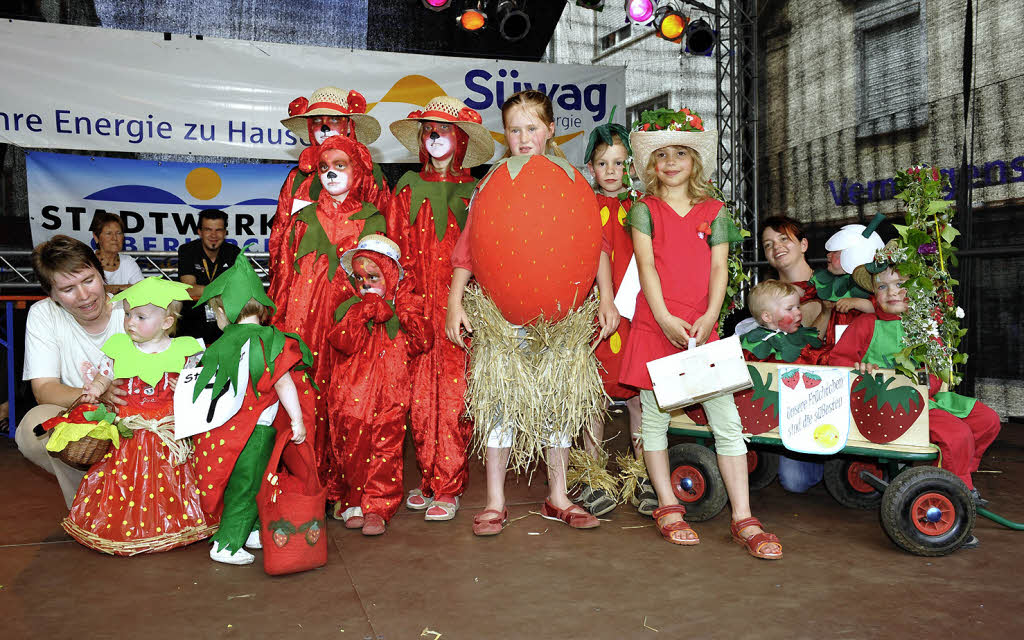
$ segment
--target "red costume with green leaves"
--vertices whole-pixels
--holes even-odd
[[[756,362],[778,362],[816,365],[824,362],[828,354],[828,348],[824,348],[816,330],[810,327],[801,327],[793,333],[772,330],[759,326],[741,336],[741,344],[744,360]]]
[[[626,224],[627,214],[632,205],[630,198],[620,199],[616,196],[606,196],[600,193],[595,193],[602,222],[602,251],[608,255],[611,263],[613,291],[617,292],[633,255],[633,247],[631,233]],[[595,355],[602,365],[601,375],[606,393],[613,398],[626,399],[638,395],[637,389],[620,385],[618,381],[623,357],[630,331],[630,322],[628,318],[622,317],[615,333],[600,343],[595,350]]]
[[[373,204],[360,200],[362,185],[371,180],[371,162],[369,152],[363,145],[343,136],[332,136],[319,146],[320,152],[336,149],[346,152],[357,175],[345,199],[339,202],[317,181],[312,184],[310,196],[317,200],[292,216],[280,258],[272,262],[272,280],[269,295],[279,305],[271,323],[283,331],[297,333],[312,351],[315,359],[314,378],[319,389],[327,389],[331,364],[326,354],[326,334],[334,324],[333,313],[342,301],[354,294],[351,284],[339,268],[339,257],[342,252],[355,247],[362,236],[385,229],[384,216]],[[317,393],[316,423],[307,423],[307,429],[316,435],[314,445],[322,478],[330,474],[326,455],[328,434],[330,429],[325,394]]]
[[[376,253],[360,250],[355,257],[377,255],[375,261],[386,275],[389,301],[374,293],[348,299],[337,311],[338,321],[326,339],[334,350],[326,395],[331,417],[330,452],[332,473],[328,478],[328,500],[338,503],[337,513],[359,506],[363,515],[374,513],[388,521],[401,505],[403,489],[402,472],[403,468],[402,447],[411,397],[410,357],[429,349],[433,342],[434,328],[425,316],[422,297],[411,292],[412,286],[401,286],[395,296],[398,273],[397,263],[389,264]]]
[[[936,376],[929,374],[929,422],[930,440],[939,447],[941,454],[941,465],[962,479],[970,490],[974,488],[970,474],[977,470],[984,452],[997,436],[1001,427],[999,417],[993,410],[976,399],[949,392],[938,391],[942,383]],[[829,364],[837,366],[852,366],[859,362],[865,362],[888,368],[894,368],[893,356],[905,347],[903,326],[900,316],[882,311],[876,306],[876,313],[859,315],[848,327],[829,355]]]
[[[421,474],[419,489],[427,496],[458,496],[462,494],[468,473],[468,447],[473,431],[472,422],[465,417],[465,407],[467,352],[444,338],[448,294],[453,272],[451,256],[466,221],[468,201],[477,182],[465,169],[454,176],[424,169],[418,173],[407,172],[399,182],[388,214],[389,234],[400,246],[403,266],[415,276],[415,290],[425,298],[424,314],[433,332],[432,348],[413,361],[411,375],[412,388],[411,425],[417,461]],[[435,215],[435,205],[441,214]]]
[[[872,294],[855,285],[850,274],[837,275],[833,274],[826,269],[819,269],[814,272],[808,284],[814,288],[814,293],[817,299],[832,302],[847,298],[872,299]],[[825,347],[830,347],[836,343],[836,326],[847,326],[857,317],[863,313],[855,309],[843,312],[833,308],[830,315],[824,338]],[[802,298],[801,303],[806,302]]]

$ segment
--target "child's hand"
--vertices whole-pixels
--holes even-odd
[[[698,346],[703,345],[708,339],[718,319],[718,314],[712,314],[706,313],[696,320],[691,327],[691,334],[694,338]]]
[[[679,349],[683,349],[687,348],[692,329],[692,325],[675,316],[669,315],[664,321],[659,323],[663,332],[672,345]]]
[[[615,332],[620,322],[621,317],[613,301],[602,298],[599,306],[598,319],[601,330],[597,341],[603,341]]]
[[[168,378],[167,382],[169,387],[172,391],[176,389],[176,386],[178,379],[177,377],[173,377],[168,376]]]
[[[124,379],[115,379],[110,382],[110,385],[104,393],[100,396],[100,400],[107,404],[114,405],[126,405],[127,401],[120,396],[127,396],[127,391],[121,388],[125,381]]]
[[[861,298],[855,298],[851,297],[838,300],[835,304],[835,309],[839,312],[846,313],[852,310],[856,310],[865,313],[871,313],[875,310],[870,300]]]
[[[291,425],[292,435],[291,441],[296,444],[300,444],[305,441],[306,434],[306,430],[301,420],[293,421]]]
[[[448,339],[455,344],[463,348],[468,350],[468,346],[462,337],[461,332],[464,326],[466,333],[472,334],[473,330],[469,319],[460,301],[454,303],[450,298],[446,318],[446,323],[445,332]]]
[[[853,368],[859,373],[867,375],[873,373],[879,369],[878,365],[866,362],[857,362]]]

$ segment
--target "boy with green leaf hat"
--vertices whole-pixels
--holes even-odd
[[[224,334],[205,351],[201,361],[202,371],[196,383],[193,400],[211,383],[214,399],[225,393],[244,396],[239,412],[223,424],[194,438],[202,507],[207,514],[220,517],[220,528],[214,536],[210,556],[213,561],[239,565],[252,563],[255,557],[244,548],[261,548],[256,497],[278,433],[290,427],[292,443],[301,444],[307,438],[306,425],[313,425],[315,389],[308,374],[313,364],[312,352],[297,334],[283,332],[272,326],[263,326],[260,321],[268,321],[276,309],[244,252],[237,257],[234,265],[207,285],[197,304],[209,303]]]

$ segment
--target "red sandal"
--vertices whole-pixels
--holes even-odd
[[[488,509],[475,515],[473,525],[473,533],[478,536],[489,536],[496,535],[501,533],[504,525],[507,522],[508,514],[507,508],[500,512],[493,509]]]
[[[652,515],[661,534],[668,541],[674,544],[688,546],[699,544],[700,540],[696,533],[688,523],[682,520],[662,525],[660,520],[670,514],[677,513],[681,516],[685,515],[686,511],[685,507],[679,504],[663,506],[653,511]],[[672,534],[678,531],[691,531],[695,537],[682,539],[676,538]]]
[[[541,511],[541,515],[544,519],[561,521],[575,529],[588,529],[597,527],[601,524],[597,518],[575,504],[564,510],[559,509],[553,505],[546,499]]]
[[[772,553],[762,552],[762,548],[773,543],[778,545],[781,549],[781,542],[776,535],[764,532],[755,534],[744,539],[739,533],[746,527],[755,526],[764,529],[762,524],[756,517],[750,517],[739,521],[732,522],[730,527],[733,540],[742,546],[746,547],[748,553],[753,557],[770,560],[777,560],[783,557],[782,552]]]

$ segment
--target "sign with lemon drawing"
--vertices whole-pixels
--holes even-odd
[[[779,432],[785,448],[798,452],[825,455],[835,453],[842,449],[846,444],[850,429],[850,382],[848,369],[821,367],[807,368],[779,366]]]

